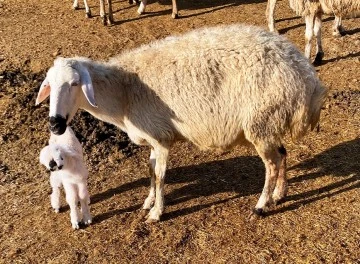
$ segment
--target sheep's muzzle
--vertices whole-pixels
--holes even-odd
[[[57,135],[62,135],[65,131],[67,126],[67,122],[66,118],[65,118],[60,115],[54,115],[56,116],[51,116],[49,119],[50,124],[50,128],[51,132],[52,132]]]

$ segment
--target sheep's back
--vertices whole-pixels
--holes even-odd
[[[359,16],[360,14],[360,1],[358,0],[319,0],[321,4],[322,11],[326,14],[332,15],[333,14],[340,16]]]
[[[285,131],[291,129],[293,117],[300,115],[305,129],[309,118],[305,112],[315,89],[320,85],[313,68],[297,48],[283,37],[252,26],[238,25],[199,30],[183,36],[157,42],[122,55],[111,62],[120,65],[127,71],[136,73],[143,84],[131,87],[129,98],[133,98],[131,109],[137,109],[129,114],[133,120],[142,130],[151,133],[163,128],[167,130],[166,134],[174,133],[186,138],[202,148],[226,148],[231,146],[244,135],[250,140],[260,138],[275,142],[284,135]]]

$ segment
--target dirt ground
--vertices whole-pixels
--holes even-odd
[[[320,78],[329,89],[329,95],[322,113],[320,132],[311,132],[298,143],[286,142],[288,158],[289,193],[285,202],[269,211],[266,217],[258,218],[249,217],[263,187],[264,177],[264,166],[254,150],[240,147],[225,153],[201,152],[189,143],[178,143],[172,148],[166,180],[165,198],[167,207],[160,223],[145,224],[141,206],[148,193],[147,162],[150,149],[133,145],[124,133],[113,127],[96,120],[86,113],[79,113],[71,124],[84,147],[85,157],[90,172],[89,187],[92,201],[91,208],[95,223],[76,231],[71,230],[68,207],[63,199],[61,213],[55,214],[50,207],[49,196],[50,192],[49,173],[38,162],[39,151],[48,142],[47,126],[48,102],[35,106],[35,99],[40,84],[56,56],[70,57],[78,55],[105,60],[125,49],[133,48],[153,40],[204,26],[241,22],[266,27],[265,16],[266,0],[211,0],[191,1],[179,0],[180,20],[171,19],[171,1],[151,2],[144,16],[137,16],[135,5],[129,5],[127,0],[113,1],[115,24],[106,28],[100,22],[98,1],[89,0],[94,18],[86,19],[84,10],[71,10],[72,1],[36,0],[0,0],[0,207],[0,263],[360,263],[360,80],[360,19],[345,19],[344,24],[349,33],[339,39],[331,36],[332,18],[324,18],[323,39],[325,53],[324,64],[316,68]],[[290,10],[286,0],[278,2],[276,12],[277,28],[302,50],[304,46],[304,22]]]

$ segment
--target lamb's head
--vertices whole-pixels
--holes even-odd
[[[97,107],[94,96],[94,92],[90,75],[86,67],[81,61],[75,59],[57,58],[54,63],[54,64],[49,70],[45,79],[42,83],[36,100],[36,105],[40,103],[50,95],[50,111],[49,113],[50,129],[54,134],[59,135],[64,133],[68,124],[71,120],[83,101],[87,102],[94,107]]]
[[[64,166],[65,162],[65,158],[64,154],[65,154],[62,150],[61,146],[56,144],[52,144],[45,147],[41,150],[40,155],[40,163],[44,165],[48,170],[52,171],[61,170]]]

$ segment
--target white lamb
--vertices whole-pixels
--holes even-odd
[[[113,21],[112,2],[112,0],[107,0],[108,6],[108,16],[106,16],[105,7],[105,0],[100,0],[100,16],[102,20],[104,25],[112,25]],[[90,8],[87,3],[87,0],[84,0],[84,4],[86,13],[86,15],[89,19],[91,16],[91,12]],[[79,0],[74,0],[73,7],[76,11],[79,7]]]
[[[55,212],[59,212],[60,206],[60,187],[63,186],[66,194],[66,200],[69,205],[71,222],[73,228],[78,230],[81,219],[86,225],[91,224],[92,220],[89,207],[90,199],[87,186],[87,182],[88,172],[83,160],[82,148],[74,133],[70,127],[68,127],[63,134],[59,136],[52,133],[49,141],[49,145],[43,148],[40,153],[40,163],[42,164],[51,171],[50,182],[52,188],[51,201],[51,205]],[[79,201],[81,206],[81,212],[79,211],[78,206]]]
[[[79,108],[84,109],[99,119],[116,125],[127,133],[131,140],[137,144],[151,145],[150,167],[151,181],[150,192],[144,203],[143,209],[150,209],[147,222],[158,221],[164,210],[164,181],[167,161],[170,148],[176,140],[189,140],[202,149],[224,150],[229,149],[238,144],[250,143],[254,146],[265,164],[266,172],[265,185],[254,212],[261,215],[272,203],[285,198],[287,187],[286,172],[286,151],[283,145],[284,134],[288,131],[296,138],[302,137],[311,125],[312,129],[318,122],[323,101],[326,96],[326,90],[321,84],[312,65],[286,38],[257,27],[238,24],[199,29],[177,37],[166,38],[124,53],[104,63],[78,57],[56,59],[41,86],[36,101],[37,105],[50,95],[50,128],[53,133],[61,135]]]
[[[360,0],[289,0],[290,8],[295,11],[297,15],[305,17],[306,26],[305,37],[305,56],[310,59],[311,49],[311,42],[313,35],[315,35],[317,42],[316,56],[313,64],[320,64],[324,55],[321,40],[321,32],[322,14],[335,15],[335,19],[333,27],[333,35],[338,36],[345,34],[345,31],[342,25],[342,18],[349,16],[356,16],[360,15]],[[268,0],[266,14],[268,22],[269,31],[275,31],[274,20],[274,11],[277,0]]]

